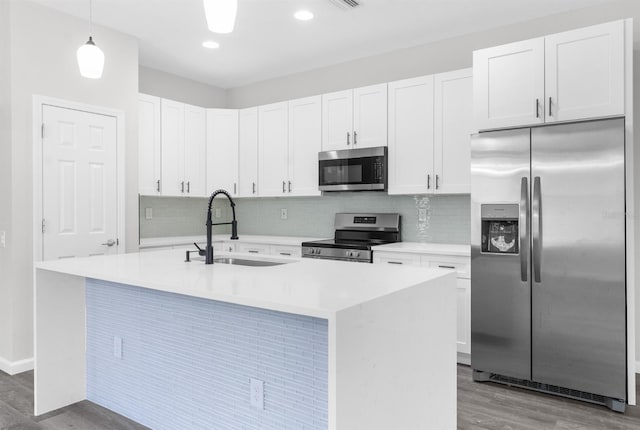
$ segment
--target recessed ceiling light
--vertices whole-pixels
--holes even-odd
[[[311,12],[307,10],[298,10],[294,15],[295,18],[302,21],[306,21],[310,20],[314,18],[314,14]]]
[[[206,41],[202,43],[202,46],[209,49],[215,49],[219,48],[220,44],[214,41]]]

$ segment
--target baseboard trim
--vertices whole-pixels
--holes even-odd
[[[10,375],[14,375],[26,371],[33,370],[34,366],[34,362],[33,358],[26,359],[12,362],[0,356],[0,370]]]

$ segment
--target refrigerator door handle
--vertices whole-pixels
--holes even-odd
[[[533,265],[533,274],[534,282],[541,283],[541,263],[542,241],[542,224],[541,189],[541,181],[539,175],[534,178],[532,210],[532,241],[533,253],[532,257]]]
[[[521,280],[523,282],[527,282],[528,278],[528,252],[529,248],[528,227],[529,199],[529,194],[528,177],[521,177],[521,195],[519,211],[520,225],[519,229],[520,249]]]

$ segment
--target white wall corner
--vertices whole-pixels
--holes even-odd
[[[4,372],[10,375],[13,375],[34,369],[34,362],[33,358],[30,358],[12,362],[0,356],[0,371]]]

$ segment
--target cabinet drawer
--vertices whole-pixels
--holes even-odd
[[[416,254],[390,253],[383,253],[374,251],[373,262],[379,264],[416,265],[420,265],[420,255]]]
[[[273,255],[290,257],[301,257],[301,246],[283,245],[272,245],[270,248],[270,253]]]
[[[263,254],[269,254],[269,245],[264,244],[246,243],[237,243],[235,249],[236,252],[244,253]]]
[[[421,258],[421,264],[430,268],[439,268],[455,270],[458,278],[470,278],[470,263],[469,258],[465,257],[447,256],[431,255],[423,255]]]

